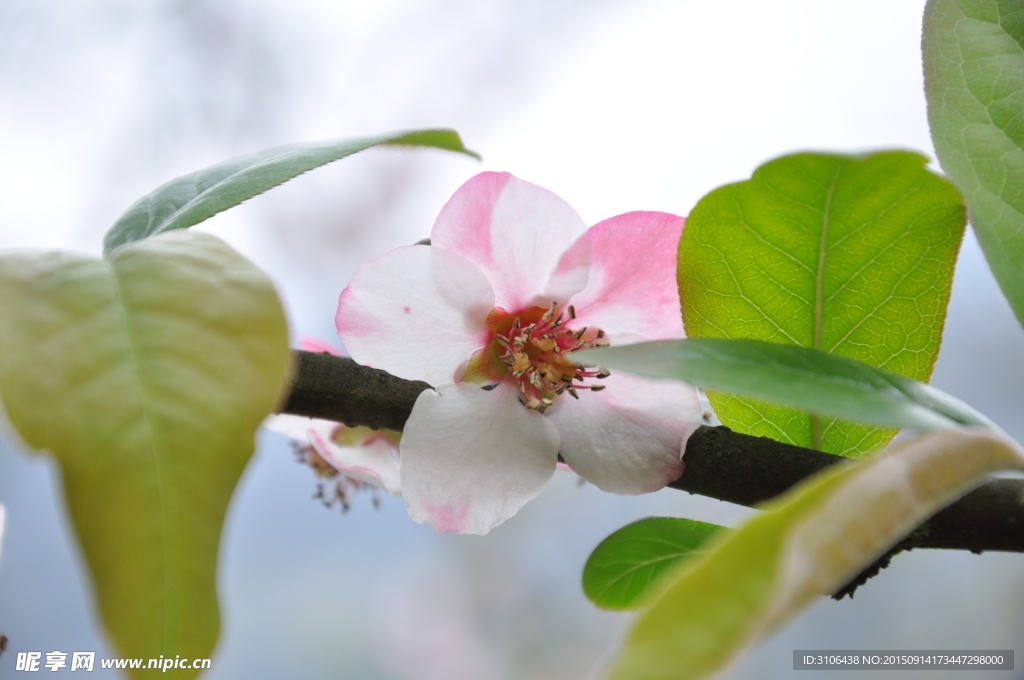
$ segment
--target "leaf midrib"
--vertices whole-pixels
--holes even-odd
[[[170,584],[167,569],[169,553],[168,542],[169,533],[165,508],[165,492],[152,417],[149,413],[140,368],[136,359],[137,352],[122,290],[121,281],[114,263],[104,259],[103,261],[108,267],[114,284],[115,300],[125,339],[128,346],[128,352],[143,421],[148,433],[149,448],[152,457],[157,489],[157,504],[160,526],[161,559],[160,564],[161,573],[160,594],[163,628],[160,638],[165,641],[166,630],[169,629],[167,604],[170,600],[168,589]]]
[[[815,286],[814,316],[812,345],[814,349],[822,350],[822,338],[825,271],[830,220],[831,206],[835,190],[843,164],[837,164],[827,190],[822,215],[822,223],[819,247]],[[817,414],[811,414],[811,430],[812,448],[817,450],[821,448],[821,440],[822,436],[820,418]]]

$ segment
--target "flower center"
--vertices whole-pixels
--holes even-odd
[[[578,399],[578,390],[587,389],[594,391],[604,389],[605,385],[584,383],[590,379],[602,379],[610,375],[606,369],[588,369],[578,366],[566,357],[567,353],[576,350],[607,345],[604,332],[595,328],[571,328],[569,324],[575,319],[575,309],[570,305],[563,310],[554,302],[550,309],[532,307],[518,314],[511,314],[500,308],[494,308],[488,316],[487,325],[492,333],[492,338],[487,345],[473,356],[462,379],[473,382],[491,382],[509,379],[517,384],[522,403],[529,408],[542,412],[557,396],[566,392]]]

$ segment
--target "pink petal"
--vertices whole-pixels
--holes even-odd
[[[574,277],[563,271],[557,280],[559,288],[552,288],[549,283],[563,253],[586,229],[586,225],[570,206],[552,192],[504,173],[484,172],[470,179],[453,196],[443,208],[434,225],[431,236],[433,246],[461,254],[473,262],[485,272],[495,291],[496,305],[514,314],[534,304],[547,307],[548,301],[538,299],[542,294],[557,296],[558,302],[565,302],[572,293],[584,287],[588,268],[574,268]]]
[[[399,456],[393,447],[381,438],[360,446],[340,446],[331,442],[329,434],[325,437],[321,431],[310,429],[308,433],[309,441],[316,451],[336,469],[349,478],[382,488],[391,496],[401,496]]]
[[[336,320],[339,336],[353,359],[362,364],[382,369],[402,378],[425,381],[433,385],[451,383],[457,369],[489,340],[485,320],[494,305],[494,294],[487,279],[477,266],[462,256],[437,247],[407,245],[359,268],[340,297]]]
[[[684,222],[682,217],[660,212],[632,212],[608,219],[594,226],[568,250],[562,260],[569,261],[589,256],[591,263],[590,277],[586,288],[572,299],[577,317],[576,325],[601,328],[608,334],[632,333],[651,339],[664,339],[681,336],[683,332],[676,276],[678,246]]]
[[[305,351],[317,353],[327,353],[334,356],[341,356],[341,352],[330,343],[314,338],[303,337],[299,341],[299,349]]]
[[[341,446],[333,441],[336,429],[346,427],[336,422],[287,414],[269,416],[262,425],[268,429],[303,443],[309,442],[316,452],[341,473],[352,479],[382,488],[391,496],[400,496],[399,471],[399,460],[395,446],[384,436],[371,437],[363,444],[355,446]]]
[[[410,517],[420,523],[430,523],[439,532],[484,534],[516,513],[524,504],[538,495],[554,473],[560,437],[554,425],[541,415],[522,406],[514,386],[503,383],[493,390],[486,390],[474,385],[463,383],[425,391],[420,395],[406,424],[401,443],[401,484]]]
[[[578,401],[564,394],[546,411],[546,417],[557,426],[561,441],[560,453],[574,472],[605,491],[626,495],[654,492],[680,477],[684,468],[681,457],[686,441],[701,423],[702,412],[695,388],[677,382],[648,380],[616,373],[602,381],[608,388],[597,393],[580,389]]]

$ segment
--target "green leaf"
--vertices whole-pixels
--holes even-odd
[[[991,268],[1020,323],[1024,326],[1024,6],[1014,0],[930,0],[925,9],[923,47],[928,115],[933,140],[940,164],[965,195],[976,235]]]
[[[263,273],[219,239],[199,232],[175,232],[122,247],[105,260],[58,251],[23,251],[0,254],[0,391],[7,416],[27,445],[52,452],[60,464],[68,509],[90,572],[103,621],[121,657],[154,658],[162,655],[209,658],[220,628],[214,577],[221,527],[232,491],[254,447],[254,432],[279,398],[289,363],[286,321],[273,285]],[[198,671],[178,670],[176,677],[194,677]]]
[[[699,521],[679,518],[657,517],[643,519],[621,528],[607,537],[597,546],[588,559],[583,570],[582,581],[585,594],[594,604],[605,609],[618,610],[636,608],[660,584],[664,575],[673,567],[692,554],[713,534],[723,527]]]
[[[998,433],[1003,432],[986,417],[959,400],[927,384],[844,357],[804,347],[753,340],[736,340],[709,338],[691,338],[594,349],[571,354],[574,360],[590,365],[624,370],[654,378],[672,378],[707,388],[783,404],[818,414],[842,417],[851,421],[898,428],[909,427],[924,431],[970,426],[984,427]]]
[[[750,180],[718,188],[703,198],[690,214],[680,243],[678,276],[683,318],[688,336],[763,340],[804,346],[842,355],[922,381],[929,379],[938,352],[956,257],[965,224],[965,210],[955,186],[925,169],[925,157],[911,152],[889,151],[859,157],[805,153],[779,158],[758,168]],[[889,441],[893,432],[816,417],[782,406],[711,393],[709,397],[721,421],[736,430],[838,454],[860,457]]]
[[[960,431],[929,435],[860,463],[851,463],[828,470],[762,507],[766,511],[725,536],[715,550],[685,562],[653,605],[636,620],[610,676],[613,680],[687,680],[706,677],[723,668],[759,638],[768,634],[816,598],[836,591],[932,514],[984,481],[989,473],[1002,469],[1024,470],[1024,451],[1008,440],[978,432]]]
[[[235,158],[170,181],[137,201],[116,221],[104,238],[104,252],[109,253],[122,245],[168,231],[188,228],[310,170],[378,145],[419,146],[432,147],[459,152],[478,158],[477,153],[466,150],[457,132],[443,129],[400,131],[358,138],[286,145]]]

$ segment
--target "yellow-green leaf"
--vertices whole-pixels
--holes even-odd
[[[635,623],[610,675],[613,680],[691,680],[708,676],[724,667],[762,636],[775,629],[817,597],[834,592],[935,512],[984,481],[988,474],[1003,469],[1024,470],[1024,450],[1011,441],[979,431],[959,430],[919,438],[861,463],[852,463],[825,471],[762,507],[766,511],[723,537],[712,550],[683,564],[674,581]]]
[[[278,399],[288,368],[287,325],[273,284],[262,272],[220,240],[207,234],[177,231],[122,247],[105,260],[57,251],[25,251],[0,254],[0,396],[10,421],[29,447],[51,451],[60,464],[68,509],[89,569],[103,621],[119,654],[126,657],[210,657],[220,629],[214,578],[221,527],[232,491],[254,447],[254,432]],[[169,677],[193,677],[199,671],[171,670]]]

